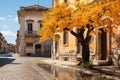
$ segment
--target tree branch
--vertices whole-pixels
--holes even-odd
[[[83,36],[85,30],[83,26],[80,30],[79,34],[78,32],[79,36],[80,36],[84,37]]]
[[[78,38],[79,35],[75,32],[72,30],[69,32],[76,37]]]
[[[86,26],[88,29],[86,37],[85,42],[89,42],[91,38],[90,34],[89,36],[90,32],[95,28],[91,25],[87,24]]]

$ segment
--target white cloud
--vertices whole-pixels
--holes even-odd
[[[5,21],[5,20],[10,21],[18,21],[18,19],[17,15],[13,16],[11,15],[9,15],[5,17],[0,16],[0,20]]]
[[[6,29],[10,26],[7,26],[6,24],[2,26],[5,30]]]
[[[11,39],[7,40],[8,44],[9,43],[15,44],[16,43],[15,40]]]
[[[6,18],[5,17],[1,17],[0,15],[0,20],[6,20]]]
[[[12,15],[8,15],[9,19],[10,18],[14,17]]]
[[[16,34],[9,30],[5,31],[0,31],[3,35],[4,36],[11,36],[15,37],[16,35]]]
[[[17,16],[10,15],[6,16],[11,20],[16,20],[17,22]]]
[[[17,16],[7,15],[9,16],[7,16],[9,20],[11,20],[18,21],[18,20]]]
[[[14,18],[18,23],[18,17],[16,16]]]

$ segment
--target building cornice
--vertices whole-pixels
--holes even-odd
[[[38,5],[34,5],[32,6],[24,7],[20,7],[20,10],[17,11],[18,16],[18,20],[20,24],[20,16],[23,16],[27,14],[42,14],[48,11],[48,8]]]

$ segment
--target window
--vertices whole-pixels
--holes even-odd
[[[36,44],[35,47],[35,49],[41,49],[41,44]]]
[[[40,27],[41,29],[42,25],[42,20],[38,20]]]
[[[33,46],[33,43],[26,43],[26,46]]]
[[[63,44],[68,44],[68,33],[69,32],[65,31],[63,33]]]
[[[32,23],[28,23],[28,31],[32,31]]]
[[[40,29],[42,26],[42,22],[40,22]]]

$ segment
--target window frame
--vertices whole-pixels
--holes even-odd
[[[33,30],[33,23],[27,23],[27,30],[28,32],[32,32]]]

